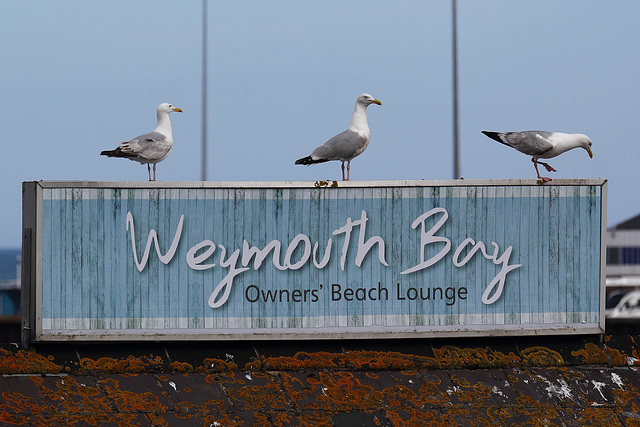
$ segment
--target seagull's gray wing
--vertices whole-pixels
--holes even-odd
[[[508,145],[525,154],[533,156],[539,156],[554,148],[554,145],[549,141],[553,133],[552,132],[538,131],[525,131],[523,132],[508,132],[504,134],[505,139]]]
[[[119,147],[123,153],[143,159],[152,160],[156,160],[164,158],[167,154],[169,147],[166,146],[166,136],[158,132],[150,132],[136,137],[129,141],[122,142]]]
[[[153,142],[160,142],[166,140],[167,136],[163,134],[158,132],[151,132],[136,137],[131,140],[132,141],[136,141],[140,142],[144,141]]]
[[[352,159],[363,152],[369,139],[356,132],[350,130],[346,130],[330,139],[321,146],[317,148],[312,152],[311,157],[315,159],[338,160],[344,161]]]

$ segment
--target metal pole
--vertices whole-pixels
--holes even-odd
[[[202,3],[203,10],[202,33],[203,40],[202,41],[202,99],[202,142],[201,165],[201,181],[207,181],[207,37],[207,25],[208,20],[207,5],[207,0],[203,0]]]
[[[453,69],[453,179],[460,179],[459,152],[459,129],[458,106],[458,85],[457,42],[457,23],[456,0],[452,0],[452,33]]]

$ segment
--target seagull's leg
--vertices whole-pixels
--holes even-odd
[[[556,170],[548,164],[543,162],[538,162],[540,161],[536,162],[542,165],[546,168],[547,171],[552,172],[556,172]]]
[[[350,179],[350,159],[347,163],[347,181],[351,180]]]
[[[345,169],[344,162],[343,160],[341,164],[342,176],[342,180],[345,181]]]
[[[147,162],[148,172],[149,181],[152,181],[151,176],[151,170],[149,162],[148,164]]]
[[[539,173],[538,167],[537,164],[543,162],[537,162],[533,157],[532,159],[533,164],[534,162],[534,166],[537,174],[538,180],[539,178],[538,184],[543,184],[543,183],[551,181],[551,178],[547,177],[542,177]]]
[[[153,168],[153,181],[156,181],[156,163],[154,163]]]

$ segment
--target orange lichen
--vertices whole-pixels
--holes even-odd
[[[620,426],[620,422],[615,412],[610,409],[612,408],[598,407],[592,408],[588,407],[583,410],[581,414],[575,414],[577,415],[575,419],[578,425],[589,426],[609,427]]]
[[[564,364],[564,358],[556,351],[545,347],[537,346],[533,346],[520,351],[524,363],[528,366],[538,366],[542,367],[555,366],[560,366]]]
[[[633,391],[624,389],[614,389],[612,392],[615,398],[615,402],[618,406],[625,407],[629,406],[630,402],[637,396],[637,391]],[[639,411],[635,413],[640,413]]]
[[[53,363],[53,357],[49,358],[38,354],[33,350],[28,351],[20,350],[15,352],[11,352],[4,349],[0,349],[0,373],[5,374],[30,374],[34,373],[43,374],[51,374],[60,373],[62,369],[60,365]]]
[[[188,373],[193,371],[194,369],[192,365],[188,363],[184,362],[181,362],[175,361],[171,363],[171,367],[172,371],[179,373]]]
[[[275,370],[290,369],[294,370],[303,369],[312,369],[345,368],[345,356],[342,354],[323,352],[310,353],[306,352],[298,352],[292,357],[275,357],[265,358],[257,362],[250,362],[247,367],[251,367],[255,369]]]
[[[259,361],[249,363],[245,368],[255,370],[261,369],[270,370],[329,369],[347,369],[366,370],[389,369],[397,370],[414,369],[435,369],[439,366],[436,360],[429,357],[410,355],[394,352],[360,351],[350,351],[345,354],[341,353],[315,352],[317,353],[298,352],[292,357],[277,357],[265,358]]]
[[[298,420],[301,426],[306,427],[321,427],[330,426],[331,422],[332,414],[328,413],[314,412],[312,414],[304,413],[299,416]]]
[[[508,368],[517,367],[522,364],[522,359],[518,356],[511,352],[506,354],[499,351],[493,351],[492,354],[491,364],[493,368]]]
[[[163,417],[157,414],[151,413],[147,413],[145,414],[151,426],[167,426],[169,425]]]
[[[606,351],[609,356],[611,365],[614,366],[623,366],[627,365],[628,356],[624,353],[617,349],[612,348],[607,346],[604,347]]]
[[[603,349],[599,347],[592,343],[587,343],[584,349],[570,352],[573,356],[581,356],[586,364],[598,364],[607,365],[609,362],[609,358],[607,352]]]
[[[231,387],[227,388],[227,393],[230,399],[248,410],[257,411],[268,409],[279,409],[283,410],[289,408],[284,396],[278,386],[274,384],[269,383],[261,386],[253,386]]]
[[[292,356],[260,358],[240,367],[233,362],[208,357],[196,366],[179,361],[169,364],[158,356],[129,356],[122,358],[81,359],[75,368],[57,366],[53,356],[34,352],[0,350],[0,369],[5,373],[30,374],[27,378],[21,376],[0,378],[0,384],[16,384],[18,388],[0,390],[0,424],[46,426],[69,425],[170,425],[179,420],[190,425],[238,426],[243,425],[275,425],[326,426],[348,418],[346,414],[361,415],[373,425],[413,426],[498,425],[538,426],[557,425],[570,420],[573,425],[640,426],[638,419],[629,415],[639,413],[639,393],[631,376],[633,360],[614,343],[625,341],[605,339],[604,343],[588,343],[572,353],[585,363],[617,367],[618,377],[613,377],[614,368],[577,368],[567,365],[560,354],[550,347],[533,346],[520,351],[518,355],[498,352],[490,347],[468,348],[447,345],[434,349],[435,358],[389,351],[299,352]],[[572,399],[548,395],[549,384],[570,386]],[[604,380],[608,389],[591,388]],[[479,370],[486,368],[500,370],[496,373]],[[631,356],[638,357],[633,347]]]
[[[478,367],[487,368],[491,366],[491,363],[486,349],[473,348],[467,349],[462,349],[455,346],[446,345],[438,349],[434,348],[434,353],[441,367],[445,369],[452,369],[466,367]]]
[[[206,372],[206,373],[215,372],[227,372],[234,371],[238,369],[236,362],[227,362],[219,359],[213,358],[205,358],[203,362],[203,366],[200,366],[195,369],[195,372],[201,373]]]
[[[161,369],[163,363],[161,359],[142,357],[136,357],[131,355],[124,359],[117,359],[109,357],[103,357],[96,360],[85,358],[80,358],[80,369],[83,371],[109,373],[116,373],[125,375],[129,375]]]
[[[407,370],[411,369],[418,370],[434,369],[438,368],[438,363],[436,359],[424,356],[409,355],[397,352],[363,351],[352,351],[347,353],[348,363],[356,369],[380,369]]]
[[[407,408],[402,411],[410,415],[409,419],[405,419],[396,409],[387,410],[386,414],[387,418],[391,421],[393,426],[404,426],[408,427],[433,426],[433,427],[456,426],[457,424],[442,420],[442,414],[438,411],[431,411],[411,408]]]

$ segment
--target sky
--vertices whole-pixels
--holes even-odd
[[[372,138],[366,152],[351,162],[351,180],[453,179],[452,28],[451,2],[446,0],[386,1],[222,1],[208,2],[208,149],[207,164],[209,181],[310,181],[341,178],[339,161],[304,167],[293,163],[348,126],[357,96],[366,91],[383,102],[367,109]],[[202,87],[202,0],[155,0],[91,2],[77,0],[45,1],[3,0],[0,21],[0,143],[3,149],[0,158],[0,248],[15,248],[21,245],[21,183],[25,181],[147,181],[146,166],[123,159],[107,158],[98,154],[155,127],[155,108],[168,101],[185,112],[171,114],[174,140],[172,154],[157,167],[158,181],[199,181],[201,177]],[[458,0],[458,59],[461,175],[466,179],[536,178],[530,158],[483,136],[481,130],[505,131],[540,130],[587,134],[593,142],[593,159],[582,149],[573,150],[548,162],[558,170],[552,178],[607,178],[607,223],[609,227],[640,213],[640,139],[640,25],[640,4],[637,0],[579,1]]]

